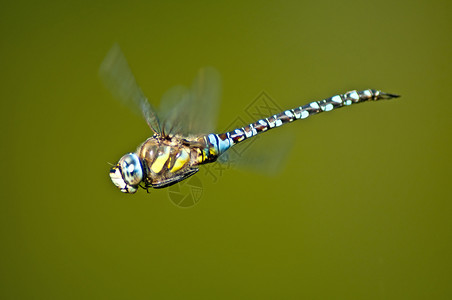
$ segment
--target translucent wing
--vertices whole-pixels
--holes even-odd
[[[218,158],[218,162],[224,165],[223,168],[233,168],[242,169],[262,174],[268,176],[275,176],[281,173],[285,166],[294,142],[293,135],[287,130],[284,132],[278,128],[274,132],[270,132],[256,136],[237,145],[231,148]]]
[[[221,78],[218,72],[214,68],[208,67],[210,68],[204,68],[200,70],[192,85],[191,91],[192,103],[199,108],[195,110],[191,110],[189,128],[189,132],[200,133],[210,133],[216,130],[217,119],[221,93]]]
[[[160,106],[159,115],[164,122],[164,133],[178,133],[185,136],[199,134],[211,133],[215,131],[221,91],[221,81],[219,73],[214,68],[208,67],[200,70],[197,76],[194,80],[190,89],[182,86],[177,86],[166,92],[162,98]]]
[[[105,85],[116,98],[126,105],[136,113],[142,114],[151,129],[156,133],[161,133],[161,129],[158,117],[155,111],[144,95],[142,91],[138,85],[122,52],[119,45],[115,44],[107,54],[99,69],[99,73]]]
[[[294,142],[290,127],[279,130],[279,128],[274,129],[245,141],[231,148],[222,155],[218,160],[221,163],[234,168],[238,167],[261,173],[268,175],[276,175],[283,169]],[[267,92],[261,92],[257,97],[246,106],[243,110],[238,112],[236,119],[227,126],[222,132],[227,132],[266,117],[273,115],[282,111],[280,105]]]
[[[171,88],[162,96],[159,108],[159,116],[162,120],[162,131],[168,134],[181,134],[185,136],[188,134],[188,124],[190,121],[189,110],[195,109],[190,102],[191,97],[190,94],[190,90],[184,86],[179,85]]]

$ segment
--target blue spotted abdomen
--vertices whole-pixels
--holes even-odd
[[[400,96],[382,92],[377,90],[368,89],[361,91],[352,91],[325,99],[318,101],[314,101],[305,105],[292,109],[287,110],[269,117],[236,129],[232,131],[220,134],[210,134],[205,137],[206,143],[212,148],[211,152],[216,152],[218,156],[234,145],[265,131],[278,127],[296,120],[303,119],[319,113],[333,110],[340,107],[371,100],[378,101],[376,100],[396,98]]]

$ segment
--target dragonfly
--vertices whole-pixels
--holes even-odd
[[[101,77],[108,89],[122,102],[143,116],[153,134],[137,148],[135,152],[125,154],[111,169],[109,175],[114,185],[119,188],[121,192],[134,194],[140,187],[147,190],[151,188],[157,189],[168,187],[188,178],[198,172],[201,165],[214,162],[232,147],[259,134],[295,121],[307,118],[322,112],[327,112],[345,106],[370,101],[386,100],[400,97],[399,95],[388,93],[373,89],[368,89],[359,91],[355,90],[340,94],[318,101],[313,101],[305,105],[283,111],[279,113],[224,133],[202,133],[200,129],[191,124],[209,125],[212,119],[210,115],[215,113],[216,100],[210,98],[216,98],[219,89],[208,90],[209,76],[215,78],[219,76],[210,70],[210,74],[200,74],[197,83],[201,88],[195,89],[195,92],[178,98],[178,103],[171,100],[162,101],[161,108],[159,112],[152,106],[137,83],[127,62],[119,46],[115,44],[108,53],[101,65],[99,72]],[[168,98],[176,98],[177,92],[170,92]],[[195,97],[201,97],[203,101],[195,101]]]

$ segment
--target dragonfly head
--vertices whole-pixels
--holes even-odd
[[[110,171],[110,176],[112,181],[122,192],[127,193],[134,193],[137,191],[139,183],[143,180],[143,172],[141,164],[139,159],[137,155],[133,153],[130,153],[123,156],[119,161],[117,165],[113,167]]]

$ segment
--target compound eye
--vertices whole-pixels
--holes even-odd
[[[132,153],[123,156],[120,163],[121,167],[122,176],[125,182],[129,185],[135,186],[137,185],[142,181],[143,177],[143,173],[141,165],[137,155]]]

